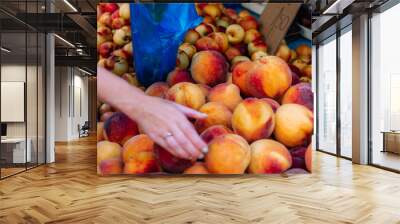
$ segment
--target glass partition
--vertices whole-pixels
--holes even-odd
[[[317,94],[318,100],[318,149],[327,152],[336,154],[336,135],[337,131],[336,118],[336,98],[337,94],[336,89],[336,78],[337,74],[336,63],[336,36],[333,36],[318,46],[318,90]]]

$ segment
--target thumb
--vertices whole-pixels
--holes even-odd
[[[180,111],[188,117],[198,119],[202,119],[207,118],[207,114],[202,113],[188,107],[182,105],[176,104],[178,103],[173,103],[174,106]]]

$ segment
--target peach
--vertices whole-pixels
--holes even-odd
[[[239,51],[240,50],[234,47],[230,47],[225,51],[225,55],[230,62],[234,57],[242,55],[241,54],[241,52]]]
[[[240,11],[238,15],[240,19],[241,18],[244,18],[250,16],[251,16],[250,12],[246,10],[241,10],[243,11]]]
[[[200,17],[201,16],[203,15],[203,10],[205,6],[209,4],[210,3],[195,3],[195,7],[196,11]]]
[[[231,61],[232,67],[233,67],[240,62],[246,61],[250,61],[250,59],[246,56],[241,55],[239,56],[234,57]]]
[[[254,52],[251,56],[251,60],[254,61],[261,59],[263,57],[269,56],[268,55],[266,52],[262,51],[258,51]]]
[[[167,83],[163,82],[156,82],[151,85],[145,90],[145,94],[155,97],[166,98],[166,95],[169,89],[169,87]]]
[[[298,75],[301,75],[301,72],[307,65],[308,64],[301,59],[294,59],[296,60],[292,61],[292,65],[296,67],[300,72],[299,71]]]
[[[106,140],[122,144],[131,137],[137,135],[138,133],[138,128],[136,122],[130,119],[128,116],[121,112],[116,112],[104,122],[104,136]]]
[[[237,85],[242,93],[245,95],[249,95],[249,92],[247,82],[247,74],[255,67],[255,63],[254,63],[250,61],[244,61],[234,66],[232,73],[232,80],[233,84]]]
[[[246,44],[242,42],[237,44],[232,44],[231,46],[238,49],[241,53],[241,55],[247,55],[248,53],[247,48],[248,48],[247,44]]]
[[[289,104],[294,103],[299,104],[305,106],[310,110],[312,111],[313,109],[313,95],[312,88],[310,83],[299,83],[289,88],[283,96],[282,99],[282,104]]]
[[[311,136],[313,132],[313,112],[306,107],[298,104],[283,104],[277,109],[275,116],[275,126],[274,135],[277,140],[283,144],[288,147],[292,147],[301,146],[309,143]]]
[[[204,104],[205,104],[205,96],[203,92],[199,86],[195,84],[187,82],[180,82],[171,87],[168,91],[166,95],[166,99],[173,101],[177,103],[191,108],[197,110]]]
[[[309,63],[311,60],[312,51],[310,47],[308,45],[302,44],[303,45],[299,45],[296,49],[296,52],[299,58],[301,58],[304,62]]]
[[[261,38],[262,36],[260,32],[256,29],[250,29],[245,32],[244,43],[249,44],[249,43]]]
[[[247,98],[240,103],[235,109],[233,113],[232,120],[232,127],[235,133],[240,135],[250,142],[264,138],[268,138],[272,133],[274,129],[275,125],[275,116],[273,111],[270,105],[265,101],[259,99],[253,98]]]
[[[207,97],[209,93],[209,92],[211,89],[212,88],[204,84],[197,84],[201,89],[205,97]]]
[[[226,8],[223,10],[223,14],[225,15],[233,21],[236,21],[239,17],[235,10],[230,8]]]
[[[131,40],[131,30],[130,26],[124,26],[119,29],[115,30],[113,34],[113,40],[116,45],[121,46],[122,46],[129,43]]]
[[[257,21],[254,17],[250,16],[246,16],[246,17],[240,19],[239,21],[239,25],[246,31],[251,29],[255,29],[257,30],[259,25]]]
[[[290,48],[286,45],[285,44],[281,44],[278,48],[278,49],[276,53],[276,57],[277,56],[283,59],[284,61],[289,62],[289,61],[291,57],[291,52]]]
[[[213,139],[209,144],[209,150],[205,157],[205,162],[207,169],[210,173],[221,174],[243,174],[248,166],[250,162],[250,147],[244,138],[238,135],[232,134],[226,134]]]
[[[181,173],[188,168],[192,166],[194,162],[189,160],[182,159],[174,156],[169,152],[163,148],[155,144],[154,148],[155,156],[157,160],[160,167],[165,171],[169,173]]]
[[[184,42],[192,44],[195,44],[196,42],[201,36],[196,30],[192,29],[190,29],[190,31],[189,29],[185,35],[184,40]]]
[[[248,89],[251,95],[255,97],[262,98],[267,97],[271,98],[276,99],[282,96],[285,92],[291,85],[292,81],[292,76],[291,71],[286,62],[280,58],[276,56],[267,56],[251,63],[255,63],[255,67],[251,70],[247,76],[247,81]]]
[[[233,111],[238,104],[242,101],[242,98],[240,94],[240,89],[234,84],[222,83],[212,88],[209,93],[208,98],[209,102],[217,102],[221,103],[226,106],[226,107],[232,111]]]
[[[228,17],[224,17],[222,18],[217,20],[216,23],[217,27],[219,28],[223,28],[225,30],[224,33],[226,30],[226,28],[230,25],[229,18],[227,19],[223,19]]]
[[[251,144],[251,161],[248,169],[249,173],[256,174],[282,173],[290,168],[292,164],[292,158],[287,148],[282,144],[274,140],[267,139],[263,139],[255,142]]]
[[[230,129],[223,125],[216,125],[212,126],[203,131],[200,136],[207,144],[209,143],[215,138],[222,135],[229,134],[233,133]]]
[[[121,5],[119,9],[121,18],[126,19],[124,20],[129,20],[130,18],[130,4],[126,3],[125,3],[121,4]]]
[[[301,146],[299,147],[291,148],[290,151],[290,153],[292,157],[292,164],[291,168],[295,168],[306,169],[305,159],[306,147]]]
[[[104,26],[111,27],[112,23],[112,19],[111,14],[110,12],[106,12],[102,14],[98,19],[98,23],[99,23]]]
[[[101,44],[100,45],[98,49],[97,48],[99,55],[100,55],[105,58],[109,57],[114,50],[116,46],[113,42],[109,41],[107,41]]]
[[[97,49],[99,49],[100,45],[105,42],[107,41],[111,41],[113,39],[113,35],[111,29],[103,25],[101,25],[97,27]]]
[[[122,164],[121,160],[117,159],[111,159],[107,160],[104,160],[99,163],[98,169],[98,173],[101,175],[110,175],[121,174],[122,172]]]
[[[122,57],[113,55],[110,56],[110,57],[106,59],[105,64],[105,68],[106,68],[111,71],[115,74],[119,76],[122,76],[123,74],[128,72],[129,66],[129,65],[126,59]]]
[[[190,69],[193,79],[198,83],[205,84],[210,86],[214,86],[218,84],[226,81],[226,75],[228,71],[228,64],[224,56],[220,53],[216,51],[203,51],[196,53],[193,57]]]
[[[295,50],[291,49],[291,55],[290,60],[292,61],[296,59],[297,58],[297,54]]]
[[[155,156],[153,151],[154,143],[148,136],[144,134],[140,134],[131,138],[123,144],[122,157],[125,164],[124,169],[124,174],[140,174],[159,171],[157,162],[156,161]]]
[[[223,104],[218,102],[210,102],[205,104],[198,110],[201,112],[208,115],[207,118],[201,119],[197,119],[195,123],[195,127],[198,132],[200,133],[202,132],[209,127],[216,125],[223,125],[227,127],[231,127],[232,112]]]
[[[204,163],[202,162],[196,162],[194,165],[188,168],[184,171],[184,174],[209,174],[209,173]]]
[[[128,82],[130,84],[134,86],[139,87],[140,85],[139,81],[138,81],[135,73],[125,73],[120,77],[122,78]]]
[[[306,65],[302,70],[301,74],[306,77],[311,79],[312,77],[312,66],[310,65]]]
[[[178,51],[176,62],[176,67],[181,68],[179,69],[184,69],[188,68],[188,67],[190,63],[190,59],[188,55],[183,51]]]
[[[101,161],[105,160],[114,159],[121,160],[122,156],[121,152],[121,146],[117,143],[112,142],[108,141],[101,141],[97,143],[97,164],[99,165]]]
[[[311,143],[307,148],[306,150],[304,160],[305,158],[306,169],[310,172],[312,172],[312,148]]]
[[[104,122],[105,121],[110,117],[112,116],[114,112],[110,112],[112,111],[108,112],[105,112],[105,113],[101,115],[100,120],[100,121]]]
[[[198,25],[195,29],[195,31],[199,34],[201,35],[199,36],[206,36],[214,31],[212,26],[209,25],[211,24],[202,23]]]
[[[185,69],[176,68],[170,72],[167,77],[167,82],[169,86],[172,86],[178,83],[183,82],[193,82],[193,81],[189,72]]]
[[[215,19],[219,17],[220,17],[221,13],[222,13],[220,7],[219,9],[218,5],[212,4],[207,4],[203,9],[203,13],[206,15],[210,16],[211,18]]]
[[[275,114],[276,110],[280,107],[280,104],[276,101],[272,99],[268,98],[264,98],[260,99],[268,103],[271,107]]]
[[[267,46],[265,42],[259,39],[249,43],[248,45],[248,49],[249,55],[251,55],[255,52],[260,51],[267,52]]]
[[[211,24],[215,23],[215,20],[210,16],[205,16],[203,19],[203,23],[210,24]]]
[[[197,51],[196,47],[193,45],[189,43],[183,43],[183,44],[179,46],[178,50],[181,51],[185,52],[188,56],[189,58],[193,58],[192,57]]]
[[[101,2],[100,7],[103,12],[107,12],[112,13],[118,9],[119,8],[117,4],[115,3],[102,3]]]
[[[219,50],[222,52],[224,52],[228,49],[229,45],[229,43],[228,38],[226,34],[221,32],[214,32],[208,35],[208,37],[212,38],[217,44],[219,46]]]
[[[103,140],[104,140],[103,132],[104,128],[103,129],[104,125],[104,122],[97,122],[97,142],[99,142]]]
[[[212,39],[211,37],[205,36],[203,37],[202,37],[196,41],[195,45],[198,51],[212,50],[219,51],[220,51],[220,47],[216,40]]]
[[[238,24],[230,24],[226,29],[226,33],[228,37],[229,43],[236,44],[242,42],[245,36],[245,30]]]
[[[99,113],[102,114],[106,113],[107,112],[112,112],[112,108],[109,104],[103,103],[99,108]]]

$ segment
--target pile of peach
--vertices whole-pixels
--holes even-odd
[[[98,170],[100,174],[139,174],[153,172],[196,174],[234,174],[251,173],[256,174],[279,173],[296,168],[311,171],[311,136],[313,132],[313,94],[311,88],[311,48],[303,44],[294,51],[283,42],[275,55],[267,55],[267,45],[264,41],[257,20],[246,11],[242,11],[238,14],[232,9],[224,8],[222,4],[199,3],[195,5],[199,15],[204,17],[203,23],[188,31],[178,50],[176,68],[168,74],[166,81],[154,83],[145,90],[146,94],[175,102],[207,114],[207,118],[193,121],[194,126],[209,148],[208,152],[203,160],[191,161],[174,157],[166,150],[157,145],[145,134],[140,132],[135,122],[120,112],[114,112],[106,103],[100,106],[101,122],[98,123]]]

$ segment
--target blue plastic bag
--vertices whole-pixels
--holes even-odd
[[[131,3],[131,26],[134,50],[134,61],[136,74],[141,84],[147,87],[155,82],[165,80],[167,75],[176,65],[176,57],[178,48],[184,37],[187,30],[198,25],[203,20],[197,14],[193,3]]]

